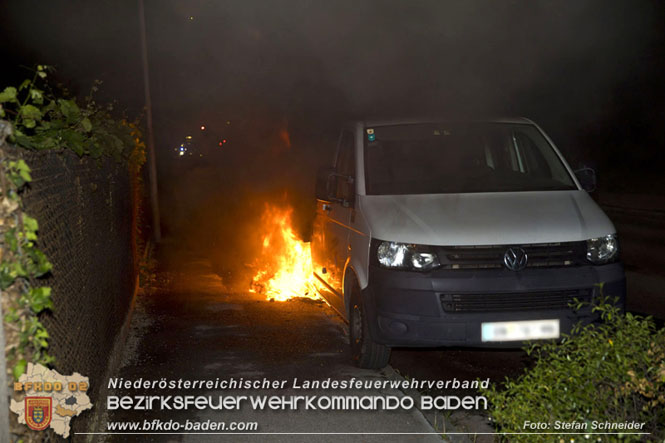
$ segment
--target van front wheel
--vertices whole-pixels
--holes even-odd
[[[353,359],[360,368],[373,369],[380,369],[386,366],[389,362],[391,350],[386,346],[377,343],[373,341],[370,334],[360,296],[360,289],[357,284],[353,284],[349,319],[350,329],[350,341],[352,356]]]

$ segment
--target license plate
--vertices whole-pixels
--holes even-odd
[[[559,338],[560,334],[560,325],[558,319],[550,319],[546,320],[520,321],[481,323],[482,333],[481,338],[483,342],[516,341]]]

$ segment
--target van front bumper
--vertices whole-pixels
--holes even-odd
[[[623,267],[620,263],[598,266],[585,266],[566,268],[528,269],[518,272],[499,269],[483,270],[441,270],[425,273],[389,270],[374,266],[370,267],[368,286],[363,291],[363,305],[373,341],[389,346],[418,346],[521,347],[521,341],[483,342],[481,335],[482,324],[492,322],[558,319],[561,333],[569,333],[577,322],[588,323],[598,318],[588,305],[576,311],[569,307],[569,300],[575,299],[588,301],[597,300],[600,295],[617,299],[617,305],[623,310],[625,306],[626,285]]]

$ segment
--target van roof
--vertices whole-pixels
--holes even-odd
[[[481,122],[494,123],[533,124],[532,120],[522,117],[512,117],[490,118],[454,119],[456,118],[435,118],[430,117],[426,118],[404,118],[382,119],[368,119],[364,121],[358,121],[355,123],[359,123],[366,127],[375,126],[384,126],[404,124],[416,124],[431,123],[460,121],[467,122]]]

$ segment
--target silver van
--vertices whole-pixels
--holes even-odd
[[[590,322],[595,318],[589,307],[574,311],[570,305],[576,300],[589,302],[600,295],[615,298],[622,308],[625,302],[625,279],[615,227],[585,190],[595,185],[595,176],[585,169],[576,176],[547,135],[533,122],[523,118],[464,122],[412,120],[354,122],[343,128],[332,167],[320,170],[317,180],[317,208],[312,239],[313,269],[319,292],[349,323],[352,354],[360,367],[377,368],[387,365],[392,346],[436,347],[441,346],[498,347],[520,347],[526,340],[557,339],[579,321]]]

